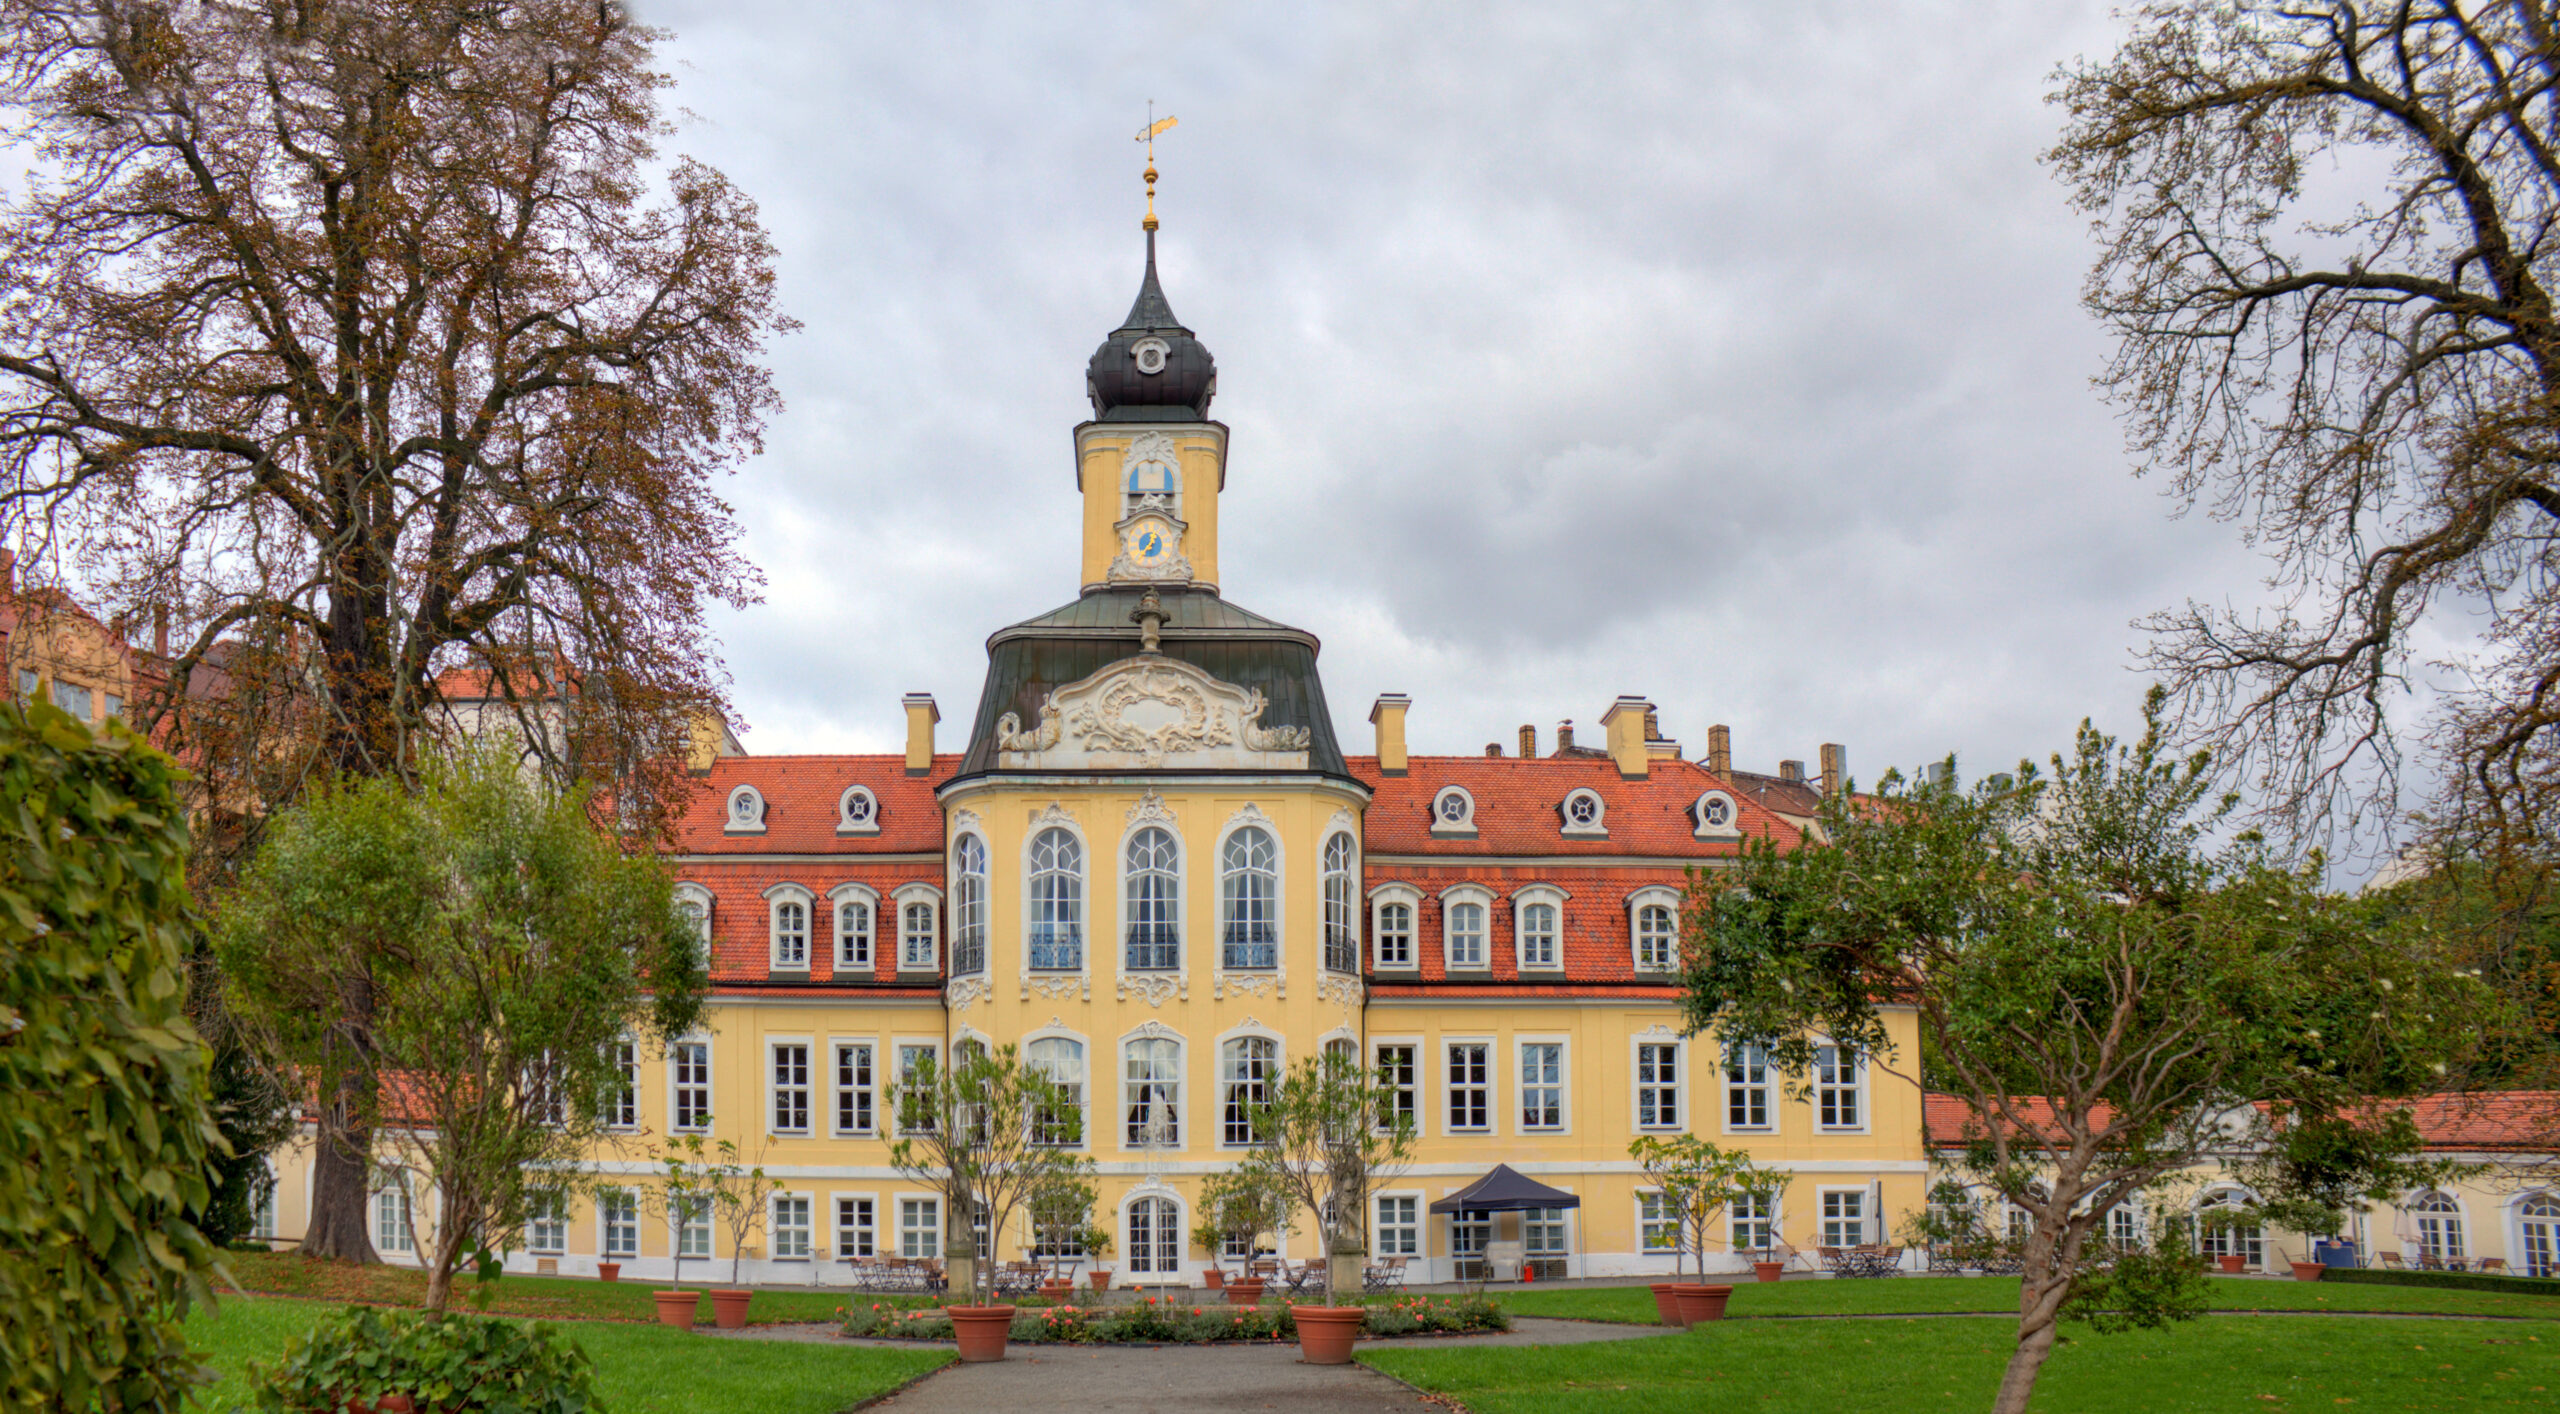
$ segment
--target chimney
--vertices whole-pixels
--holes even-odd
[[[1845,745],[1827,742],[1818,749],[1822,775],[1822,788],[1826,794],[1836,794],[1845,790],[1848,777]]]
[[[1653,713],[1652,705],[1639,696],[1621,695],[1604,714],[1602,721],[1606,735],[1607,749],[1622,779],[1645,779],[1649,775],[1650,757],[1646,744],[1649,734],[1647,727]]]
[[[1573,723],[1569,718],[1559,723],[1557,730],[1557,743],[1555,755],[1560,757],[1568,755],[1572,752],[1574,745],[1573,736],[1574,732]]]
[[[168,656],[169,628],[167,610],[165,606],[155,606],[153,613],[153,652],[159,657],[165,660]]]
[[[1707,767],[1710,773],[1721,778],[1730,779],[1732,772],[1730,729],[1727,725],[1718,724],[1710,727],[1708,732]]]
[[[1489,758],[1499,758],[1503,756],[1503,747],[1498,741],[1487,744],[1484,754]]]
[[[1804,784],[1806,779],[1804,762],[1800,760],[1782,760],[1779,764],[1779,774],[1782,781],[1793,784]]]
[[[1537,755],[1536,731],[1533,725],[1523,724],[1518,731],[1518,753],[1521,759],[1534,759]]]
[[[1410,704],[1409,696],[1399,693],[1383,693],[1376,699],[1369,719],[1375,728],[1377,761],[1382,776],[1400,777],[1406,774],[1408,763],[1405,729],[1405,720]]]
[[[930,773],[934,756],[936,723],[940,720],[935,699],[928,693],[909,693],[902,700],[907,720],[907,737],[905,763],[906,775],[921,776]]]

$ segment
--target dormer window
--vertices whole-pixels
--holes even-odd
[[[803,972],[808,971],[812,901],[807,891],[796,885],[780,885],[767,894],[770,907],[770,964],[773,970]]]
[[[1592,838],[1605,838],[1607,834],[1605,823],[1605,803],[1595,790],[1584,788],[1570,792],[1561,805],[1562,831],[1565,835]]]
[[[875,795],[867,786],[855,785],[845,790],[839,799],[839,821],[836,831],[837,835],[873,835],[879,832],[880,808]]]
[[[724,833],[732,835],[752,835],[765,833],[766,803],[760,792],[752,785],[740,785],[730,793],[726,803]]]
[[[1462,787],[1452,785],[1443,788],[1433,799],[1431,833],[1436,838],[1473,838],[1476,833],[1474,818],[1475,804],[1470,793]]]
[[[1451,972],[1487,971],[1490,965],[1490,892],[1479,885],[1461,884],[1442,892],[1444,969]]]
[[[1697,838],[1731,838],[1739,835],[1739,806],[1731,795],[1721,790],[1710,790],[1699,797],[1692,807],[1694,834]]]
[[[1370,895],[1372,918],[1371,935],[1374,941],[1374,966],[1384,971],[1412,971],[1419,966],[1415,940],[1415,922],[1420,909],[1421,895],[1410,886],[1402,883],[1387,883],[1373,890]]]
[[[709,890],[698,884],[686,882],[677,885],[674,892],[677,906],[691,932],[698,959],[707,967],[711,956],[711,928],[713,897]]]
[[[1566,894],[1554,886],[1540,884],[1523,887],[1513,895],[1515,948],[1518,968],[1522,971],[1555,971],[1563,969],[1562,922]]]

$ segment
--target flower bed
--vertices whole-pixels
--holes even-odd
[[[1285,1303],[1242,1308],[1150,1296],[1138,1302],[1090,1305],[1019,1302],[1009,1337],[1015,1342],[1164,1344],[1296,1339],[1296,1326]],[[1508,1330],[1509,1318],[1496,1303],[1481,1297],[1437,1298],[1416,1296],[1369,1304],[1363,1331],[1373,1336]],[[941,1309],[894,1300],[860,1303],[843,1309],[840,1333],[849,1337],[931,1340],[951,1340],[953,1325]]]

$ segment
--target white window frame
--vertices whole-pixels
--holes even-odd
[[[1701,794],[1692,804],[1689,811],[1693,826],[1693,837],[1699,839],[1735,839],[1740,837],[1740,806],[1735,797],[1722,789],[1711,789]],[[1723,818],[1721,822],[1710,822],[1717,806],[1722,808]]]
[[[1749,1195],[1737,1196],[1726,1208],[1727,1243],[1731,1251],[1763,1250],[1759,1244],[1746,1244],[1744,1227],[1765,1224],[1771,1240],[1770,1249],[1783,1240],[1784,1211],[1781,1194]],[[1763,1216],[1742,1211],[1744,1204],[1767,1204],[1767,1213]]]
[[[1871,1131],[1873,1118],[1868,1082],[1869,1063],[1866,1054],[1824,1039],[1815,1044],[1808,1102],[1813,1109],[1814,1127],[1816,1134],[1865,1134]],[[1823,1111],[1826,1100],[1832,1093],[1849,1093],[1857,1111],[1855,1124],[1825,1123]],[[1845,1086],[1823,1079],[1823,1054],[1825,1050],[1853,1055],[1850,1082]]]
[[[838,818],[835,833],[840,836],[871,836],[880,833],[881,808],[876,794],[867,786],[856,784],[847,787],[838,798]]]
[[[627,1188],[607,1187],[598,1190],[595,1205],[600,1261],[632,1261],[640,1255],[640,1205],[638,1192]],[[627,1233],[627,1243],[617,1246],[617,1233]],[[621,1214],[627,1214],[627,1221],[619,1219]]]
[[[1775,1069],[1765,1043],[1727,1039],[1720,1043],[1717,1063],[1722,1128],[1725,1133],[1763,1134],[1776,1132],[1778,1121]],[[1757,1095],[1759,1112],[1766,1118],[1762,1123],[1736,1123],[1733,1117],[1737,1095],[1753,1094]],[[1758,1080],[1736,1080],[1733,1075],[1737,1053],[1746,1053],[1757,1060]]]
[[[815,914],[815,897],[809,889],[796,883],[781,883],[768,888],[763,895],[768,905],[769,969],[776,972],[806,973],[811,971]],[[791,961],[786,945],[787,936],[784,909],[795,906],[799,912],[798,958]]]
[[[1470,792],[1462,786],[1451,784],[1435,789],[1430,805],[1429,832],[1434,838],[1474,838],[1477,833],[1475,818],[1476,804]],[[1454,798],[1460,804],[1456,815],[1448,813],[1447,802]]]
[[[1545,884],[1533,884],[1519,888],[1513,895],[1515,969],[1522,973],[1540,972],[1559,973],[1565,970],[1564,941],[1566,934],[1566,905],[1571,895],[1559,887]],[[1544,961],[1532,961],[1529,948],[1532,935],[1529,925],[1530,910],[1538,905],[1553,909],[1553,927],[1548,939],[1550,954]]]
[[[703,1034],[678,1037],[669,1042],[666,1054],[668,1115],[670,1131],[676,1133],[708,1133],[713,1123],[716,1086],[711,1037]],[[702,1060],[699,1083],[688,1083],[684,1073],[683,1047],[700,1046]],[[700,1092],[700,1123],[689,1124],[679,1123],[685,1112],[684,1095],[688,1090]]]
[[[1288,1052],[1284,1039],[1277,1033],[1255,1026],[1247,1025],[1220,1035],[1216,1042],[1218,1130],[1219,1148],[1230,1150],[1261,1148],[1264,1140],[1235,1138],[1228,1112],[1231,1088],[1239,1083],[1230,1072],[1230,1050],[1259,1042],[1269,1046],[1270,1054],[1258,1084],[1261,1100],[1266,1102],[1273,1098],[1286,1075]]]
[[[1114,940],[1116,970],[1131,975],[1181,977],[1187,973],[1186,920],[1189,857],[1186,844],[1175,822],[1151,816],[1134,821],[1119,843],[1117,857],[1121,880],[1117,893],[1120,912]],[[1130,930],[1137,926],[1138,904],[1132,892],[1142,873],[1131,866],[1131,852],[1141,836],[1151,832],[1162,836],[1169,844],[1174,858],[1169,871],[1147,870],[1144,876],[1169,880],[1170,898],[1163,900],[1171,917],[1162,924],[1172,930],[1172,967],[1133,968],[1130,964]]]
[[[1413,885],[1399,881],[1380,884],[1369,891],[1372,966],[1380,972],[1414,973],[1420,970],[1419,927],[1423,896]],[[1389,930],[1385,910],[1393,904],[1405,908],[1404,927],[1399,931]],[[1386,951],[1390,937],[1400,937],[1403,950],[1401,958],[1391,958]]]
[[[564,1192],[555,1190],[545,1194],[538,1194],[528,1198],[524,1232],[527,1253],[535,1255],[557,1257],[566,1253],[569,1223],[567,1197]]]
[[[940,1195],[924,1193],[899,1193],[894,1199],[897,1224],[898,1254],[903,1257],[919,1257],[939,1262],[944,1256],[944,1216],[940,1209]],[[930,1224],[914,1225],[909,1222],[910,1215],[918,1210],[918,1205],[930,1214]],[[910,1250],[915,1244],[910,1241],[911,1233],[923,1233],[928,1250],[918,1254]]]
[[[941,969],[942,919],[943,891],[928,883],[911,883],[894,890],[891,896],[897,922],[897,971],[902,974],[939,973]],[[914,936],[910,927],[909,910],[917,906],[925,907],[930,927],[925,939],[927,953],[919,960],[911,946]]]
[[[1470,882],[1453,885],[1439,894],[1444,973],[1482,973],[1491,971],[1493,894],[1483,885]],[[1477,907],[1482,921],[1475,959],[1470,962],[1459,961],[1455,949],[1457,909],[1470,905]]]
[[[767,832],[768,803],[754,785],[741,784],[730,791],[724,803],[724,835],[761,835]]]
[[[1640,1257],[1667,1257],[1677,1261],[1683,1254],[1681,1243],[1682,1225],[1662,1189],[1655,1187],[1638,1187],[1632,1196],[1633,1230],[1637,1238],[1636,1251]],[[1662,1230],[1667,1230],[1668,1241],[1657,1244],[1653,1239]],[[1648,1199],[1654,1211],[1648,1215]]]
[[[805,1036],[771,1036],[766,1038],[766,1132],[773,1137],[811,1137],[816,1133],[814,1109],[817,1084],[817,1064],[816,1047],[812,1039]],[[796,1048],[799,1056],[800,1078],[796,1085],[786,1083],[782,1069],[783,1051]],[[783,1125],[782,1107],[785,1096],[796,1093],[801,1123],[794,1128]]]
[[[1081,828],[1061,811],[1037,821],[1025,834],[1020,859],[1021,970],[1030,976],[1087,976],[1091,951],[1092,889],[1091,849]],[[1039,904],[1035,855],[1042,842],[1054,832],[1063,838],[1073,850],[1072,862],[1053,871],[1068,882],[1073,896],[1061,905],[1073,915],[1063,920],[1072,938],[1073,964],[1040,966],[1031,956],[1035,932],[1044,922],[1037,915]]]
[[[833,1240],[835,1255],[840,1258],[871,1257],[882,1255],[879,1244],[881,1207],[877,1194],[869,1192],[831,1194],[830,1207],[833,1219]],[[867,1205],[853,1211],[861,1215],[857,1222],[847,1223],[849,1205]]]
[[[403,1174],[395,1172],[384,1175],[377,1183],[372,1197],[374,1241],[380,1252],[416,1255],[418,1248],[416,1234],[416,1205]]]
[[[1498,1036],[1444,1036],[1437,1048],[1441,1083],[1439,1087],[1442,1133],[1453,1135],[1489,1135],[1499,1132],[1502,1099],[1500,1081],[1503,1068],[1497,1063],[1502,1053]],[[1451,1101],[1459,1085],[1453,1066],[1453,1049],[1460,1046],[1480,1047],[1484,1058],[1483,1105],[1484,1122],[1480,1125],[1460,1125],[1454,1118]]]
[[[909,1068],[906,1057],[912,1051],[922,1051],[932,1057],[938,1074],[943,1064],[944,1048],[940,1038],[901,1036],[891,1038],[886,1048],[887,1066],[884,1072],[888,1084],[902,1088],[906,1084]],[[907,1133],[931,1133],[929,1125],[909,1132],[899,1121],[895,1111],[903,1108],[903,1103],[887,1106],[894,1112],[887,1115],[881,1127],[892,1135],[903,1135]]]
[[[1402,1048],[1410,1054],[1410,1073],[1408,1082],[1398,1090],[1411,1101],[1414,1122],[1413,1133],[1418,1139],[1429,1130],[1429,1106],[1422,1103],[1422,1095],[1427,1087],[1427,1067],[1422,1063],[1429,1046],[1421,1036],[1377,1036],[1370,1039],[1369,1063],[1373,1076],[1383,1073],[1383,1052],[1389,1048]]]
[[[712,891],[704,885],[689,880],[677,883],[673,890],[679,910],[685,914],[693,930],[697,959],[708,969],[712,960],[716,898]]]
[[[1173,1076],[1170,1106],[1174,1134],[1170,1147],[1163,1152],[1178,1153],[1188,1147],[1192,1131],[1187,1118],[1187,1104],[1190,1092],[1187,1071],[1189,1057],[1186,1039],[1168,1029],[1151,1024],[1118,1037],[1113,1048],[1118,1097],[1112,1125],[1118,1146],[1126,1152],[1150,1153],[1149,1147],[1129,1140],[1128,1125],[1135,1094],[1128,1067],[1129,1051],[1134,1042],[1169,1042],[1173,1047]],[[1163,1082],[1148,1080],[1151,1087]]]
[[[992,964],[989,932],[993,855],[983,835],[965,828],[952,834],[949,851],[950,891],[949,950],[951,975],[989,975]],[[973,845],[980,868],[974,871],[968,868],[968,852]],[[906,959],[903,950],[901,960],[903,970]]]
[[[1661,885],[1649,885],[1635,890],[1628,895],[1626,906],[1629,948],[1628,958],[1632,969],[1639,974],[1671,975],[1679,969],[1680,915],[1681,894],[1676,889]],[[1668,955],[1657,964],[1649,965],[1644,953],[1642,924],[1643,912],[1648,906],[1661,906],[1669,910],[1670,930],[1666,946]]]
[[[1641,1034],[1629,1039],[1630,1123],[1637,1133],[1686,1132],[1691,1126],[1690,1048],[1685,1039],[1654,1034]],[[1655,1121],[1648,1123],[1643,1117],[1646,1090],[1669,1091],[1674,1114],[1670,1122]],[[1649,1084],[1643,1073],[1643,1054],[1647,1046],[1668,1050],[1672,1074],[1666,1082],[1658,1076]]]
[[[1528,1033],[1515,1035],[1510,1056],[1515,1085],[1515,1104],[1521,1107],[1511,1111],[1514,1131],[1523,1135],[1554,1136],[1571,1134],[1573,1124],[1573,1059],[1569,1035],[1561,1033],[1546,1034]],[[1529,1047],[1550,1045],[1556,1048],[1554,1057],[1556,1080],[1552,1087],[1542,1084],[1532,1087],[1528,1073]],[[1556,1091],[1555,1108],[1557,1118],[1554,1124],[1531,1124],[1526,1109],[1530,1090],[1552,1088]]]
[[[1288,947],[1287,903],[1290,884],[1286,846],[1278,823],[1264,816],[1259,809],[1249,803],[1226,822],[1217,836],[1212,857],[1217,887],[1212,902],[1216,930],[1211,945],[1217,971],[1264,975],[1284,972]],[[1228,961],[1228,883],[1231,871],[1227,858],[1230,841],[1247,829],[1258,830],[1271,846],[1271,873],[1270,923],[1273,950],[1271,966],[1231,965]]]
[[[826,1049],[829,1131],[833,1137],[870,1138],[880,1132],[880,1098],[883,1076],[880,1048],[874,1036],[831,1036]],[[867,1053],[853,1083],[847,1084],[844,1052],[859,1048]],[[845,1122],[848,1096],[855,1099],[856,1125],[848,1126]],[[868,1070],[867,1084],[860,1077],[863,1070]],[[868,1123],[858,1122],[867,1113]]]
[[[2518,1193],[2510,1203],[2508,1213],[2512,1233],[2510,1265],[2516,1273],[2529,1276],[2560,1276],[2560,1191],[2546,1188]],[[2547,1211],[2534,1211],[2537,1206]]]
[[[1871,1241],[1877,1215],[1869,1211],[1871,1191],[1867,1185],[1850,1186],[1823,1186],[1816,1189],[1815,1226],[1813,1230],[1816,1246],[1862,1245]],[[1836,1197],[1855,1198],[1859,1211],[1859,1235],[1855,1243],[1835,1243],[1827,1240],[1831,1224],[1836,1221],[1831,1200]]]
[[[1093,1085],[1092,1080],[1094,1046],[1084,1034],[1060,1027],[1046,1027],[1022,1036],[1020,1054],[1024,1065],[1033,1065],[1033,1047],[1046,1042],[1062,1042],[1076,1046],[1083,1075],[1075,1084],[1078,1092],[1076,1104],[1079,1139],[1072,1145],[1043,1146],[1090,1152],[1094,1148],[1092,1116]]]
[[[1557,806],[1561,834],[1565,837],[1579,839],[1606,839],[1608,835],[1606,823],[1606,801],[1597,791],[1588,787],[1571,790]],[[1588,803],[1589,820],[1576,821],[1576,806]]]
[[[641,1123],[639,1045],[634,1039],[623,1039],[607,1043],[611,1062],[621,1076],[620,1086],[609,1096],[601,1127],[608,1131],[627,1132],[639,1130]]]
[[[1351,976],[1358,973],[1363,950],[1359,888],[1361,855],[1358,838],[1349,830],[1329,831],[1318,847],[1320,914],[1319,963],[1323,970]],[[1342,846],[1342,866],[1335,868],[1334,853],[1336,845]],[[1347,965],[1337,965],[1337,957],[1347,961]]]
[[[1428,1259],[1427,1221],[1428,1217],[1427,1194],[1421,1190],[1398,1190],[1373,1192],[1371,1214],[1373,1257],[1405,1256],[1411,1264],[1420,1264]],[[1410,1206],[1409,1220],[1389,1224],[1384,1206],[1390,1201]],[[1406,1234],[1409,1245],[1390,1246],[1385,1239],[1390,1230]]]
[[[1160,1277],[1179,1275],[1188,1250],[1189,1206],[1180,1195],[1164,1187],[1135,1187],[1124,1194],[1115,1213],[1116,1236],[1123,1249],[1123,1269],[1127,1274]],[[1132,1218],[1137,1204],[1150,1201],[1167,1204],[1172,1212],[1173,1254],[1169,1264],[1160,1253],[1141,1253],[1130,1239]],[[1160,1226],[1154,1229],[1158,1234],[1166,1230]]]
[[[2400,1205],[2417,1237],[2419,1250],[2440,1260],[2470,1260],[2470,1227],[2466,1208],[2457,1195],[2444,1188],[2414,1190],[2407,1195]]]
[[[775,1191],[769,1199],[767,1212],[768,1254],[773,1261],[812,1262],[816,1246],[815,1195],[804,1190]],[[790,1205],[798,1219],[796,1223],[785,1224],[784,1217],[786,1205]],[[796,1235],[796,1244],[787,1243],[785,1239]]]
[[[843,883],[829,890],[832,970],[839,977],[847,975],[869,976],[874,974],[878,961],[881,902],[877,891],[864,883]],[[858,931],[847,929],[847,912],[856,908],[862,909],[863,925]],[[847,943],[855,937],[861,942],[858,955]]]

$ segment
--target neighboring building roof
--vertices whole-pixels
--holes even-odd
[[[1744,771],[1736,771],[1730,774],[1734,788],[1758,805],[1776,814],[1794,819],[1808,820],[1818,815],[1822,796],[1820,787],[1813,782]]]
[[[2409,1101],[2376,1101],[2378,1108],[2408,1107],[2429,1149],[2447,1151],[2537,1151],[2560,1147],[2560,1091],[2521,1090],[2420,1096]],[[1966,1125],[1973,1112],[1969,1102],[1952,1094],[1932,1093],[1924,1095],[1923,1116],[1927,1142],[1934,1147],[1953,1147],[1966,1143]],[[2049,1123],[2052,1112],[2049,1102],[2035,1097],[2020,1100],[2030,1123]]]
[[[1259,723],[1266,727],[1298,726],[1310,729],[1309,771],[1340,777],[1348,776],[1317,671],[1315,636],[1229,604],[1205,589],[1159,589],[1158,595],[1169,616],[1162,631],[1162,653],[1242,688],[1262,691],[1267,703]],[[1138,653],[1142,630],[1129,617],[1146,588],[1142,586],[1116,586],[1090,591],[1075,602],[996,632],[988,641],[989,666],[960,775],[972,776],[996,770],[995,726],[1010,712],[1025,724],[1035,723],[1050,693]]]
[[[944,818],[934,790],[957,771],[961,757],[938,754],[928,775],[908,777],[902,755],[815,755],[735,756],[715,759],[703,774],[688,777],[691,792],[676,828],[675,851],[684,854],[822,854],[854,856],[889,853],[940,853],[944,846]],[[839,801],[849,786],[867,786],[879,806],[877,835],[838,835]],[[767,803],[763,833],[728,834],[725,804],[730,794],[740,785],[752,785]]]
[[[1447,856],[1674,856],[1713,859],[1740,854],[1743,838],[1771,837],[1790,848],[1801,839],[1797,827],[1693,762],[1674,758],[1653,760],[1645,780],[1624,780],[1605,753],[1595,757],[1413,756],[1401,778],[1382,775],[1373,756],[1349,758],[1350,773],[1375,793],[1364,815],[1365,849],[1372,854]],[[1736,797],[1740,838],[1699,839],[1690,810],[1705,792],[1723,788]],[[1462,787],[1474,801],[1475,838],[1434,837],[1431,805],[1446,786]],[[1561,810],[1569,793],[1586,786],[1601,797],[1606,838],[1566,836]]]

